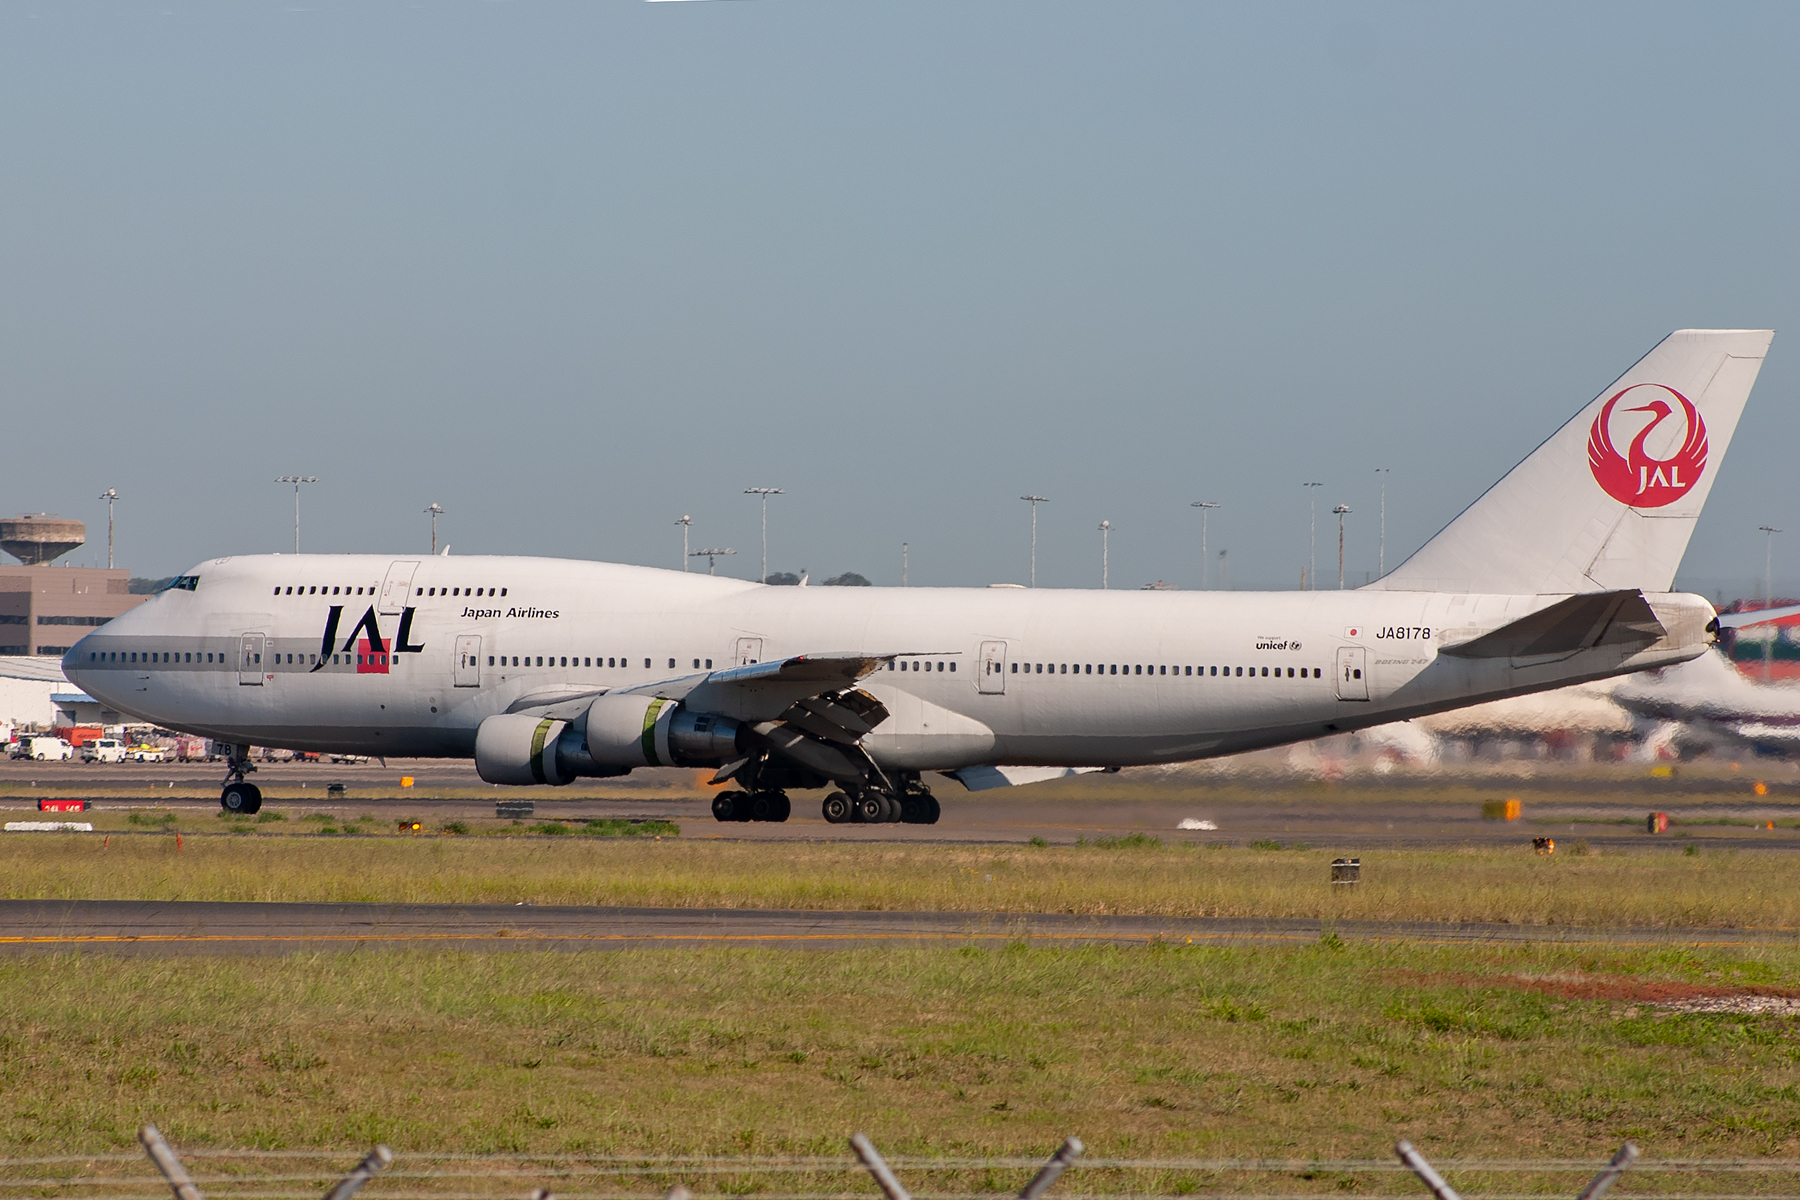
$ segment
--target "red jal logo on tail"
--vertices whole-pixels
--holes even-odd
[[[1588,461],[1595,480],[1609,496],[1623,504],[1640,509],[1664,507],[1682,498],[1700,479],[1707,462],[1707,436],[1704,423],[1691,401],[1673,389],[1659,384],[1637,384],[1622,390],[1609,399],[1592,425],[1588,445]],[[1611,434],[1611,418],[1622,397],[1639,388],[1652,390],[1645,403],[1619,411],[1651,413],[1651,419],[1636,433],[1623,457],[1614,446]],[[1666,393],[1678,402],[1686,433],[1674,455],[1666,459],[1652,458],[1644,444],[1677,411],[1656,392]]]

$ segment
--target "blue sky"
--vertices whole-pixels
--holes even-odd
[[[1350,579],[1377,566],[1376,467],[1389,467],[1387,562],[1393,566],[1673,327],[1773,326],[1778,338],[1683,568],[1683,585],[1732,594],[1761,572],[1763,523],[1794,530],[1776,541],[1776,576],[1800,590],[1794,335],[1800,7],[1789,6],[1222,4],[1144,0],[753,0],[741,3],[75,3],[0,7],[0,388],[5,415],[0,510],[46,509],[89,521],[90,546],[69,561],[104,562],[104,488],[120,489],[120,561],[141,574],[169,574],[207,556],[290,548],[292,494],[274,476],[307,473],[304,549],[385,552],[424,549],[433,500],[454,553],[534,553],[678,565],[681,514],[692,513],[694,545],[733,545],[730,574],[756,571],[756,485],[786,488],[770,505],[771,568],[897,580],[905,540],[915,585],[1025,579],[1031,493],[1040,493],[1039,584],[1097,585],[1100,519],[1112,520],[1112,583],[1199,582],[1197,498],[1221,502],[1210,531],[1236,586],[1295,586],[1308,557],[1306,480],[1325,509],[1347,502]],[[1319,573],[1335,578],[1335,528],[1320,520]]]

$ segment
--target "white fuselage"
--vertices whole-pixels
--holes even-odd
[[[278,555],[216,559],[193,569],[194,584],[170,589],[84,638],[63,660],[68,678],[105,704],[169,728],[239,743],[364,754],[469,757],[483,718],[534,704],[792,655],[850,651],[898,657],[861,682],[892,714],[863,743],[882,767],[943,770],[982,764],[1116,766],[1189,760],[1295,741],[1692,658],[1705,649],[1712,610],[1700,597],[1665,593],[1648,597],[1669,636],[1634,653],[1604,647],[1544,660],[1454,658],[1438,652],[1551,604],[1559,598],[1367,590],[1275,593],[779,587],[641,567],[540,558]]]

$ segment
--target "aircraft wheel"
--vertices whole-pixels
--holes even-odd
[[[925,811],[921,823],[928,824],[937,824],[941,815],[941,806],[935,797],[927,793],[923,798]]]
[[[786,820],[792,805],[784,793],[776,791],[755,793],[750,799],[748,819],[759,822],[780,822]]]
[[[242,782],[235,782],[227,785],[221,792],[221,808],[228,813],[247,815],[255,813],[260,809],[261,799],[260,791],[253,785]]]
[[[713,815],[718,822],[728,822],[736,820],[736,797],[742,793],[732,792],[724,792],[715,796],[711,804]]]
[[[792,809],[791,799],[784,794],[779,794],[779,799],[769,820],[776,823],[786,822],[790,817]]]
[[[886,807],[885,798],[871,791],[860,796],[855,803],[855,820],[860,823],[879,823],[886,819]]]
[[[849,822],[853,819],[851,799],[842,791],[834,791],[826,796],[822,804],[822,815],[828,823],[837,824]]]

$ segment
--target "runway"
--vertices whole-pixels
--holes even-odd
[[[1800,929],[1588,929],[1497,924],[1142,917],[1053,914],[614,908],[577,906],[0,900],[0,954],[66,952],[147,955],[249,955],[387,949],[586,951],[737,947],[832,950],[881,945],[1147,945],[1306,944],[1332,932],[1347,942],[1740,946],[1800,943]]]

